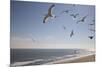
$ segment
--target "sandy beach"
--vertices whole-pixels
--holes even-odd
[[[78,57],[71,58],[69,59],[65,59],[67,58],[57,61],[59,60],[49,63],[46,64],[57,64],[70,63],[75,63],[88,62],[94,62],[95,60],[95,54],[91,54],[89,55],[85,55]]]
[[[56,64],[67,63],[75,63],[88,62],[94,62],[95,60],[95,55],[91,55],[83,57],[82,57],[69,61],[65,61],[56,63]]]
[[[50,63],[50,64],[54,63],[52,64],[57,64],[70,63],[75,63],[88,62],[94,62],[95,60],[95,54],[93,55],[85,56],[77,58],[70,60],[72,59],[68,60],[67,59],[63,60],[57,61]],[[48,64],[49,64],[49,63],[48,62]]]

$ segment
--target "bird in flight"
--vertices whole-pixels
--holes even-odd
[[[74,31],[72,30],[70,34],[70,38],[71,37],[74,35]]]
[[[65,31],[66,29],[66,27],[64,25],[62,26]]]
[[[35,42],[36,42],[36,40],[32,38],[32,41]]]
[[[77,4],[72,4],[73,7],[77,6],[75,5]]]
[[[94,20],[91,21],[94,22],[95,22],[95,18]]]
[[[81,18],[81,19],[77,21],[77,23],[81,22],[85,22],[85,18],[86,19],[88,15],[85,16]]]
[[[46,22],[49,17],[53,17],[52,12],[52,8],[56,6],[54,4],[50,6],[48,10],[48,12],[44,18],[43,21],[43,23],[47,23]]]
[[[88,24],[92,26],[93,25],[95,25],[95,23],[90,23],[92,24]]]
[[[88,36],[88,38],[93,39],[94,36]]]
[[[74,14],[70,14],[70,17],[71,15],[74,19],[75,18],[80,14],[78,13]]]
[[[70,10],[65,10],[60,13],[69,13]]]
[[[95,29],[88,29],[91,31],[95,32]]]

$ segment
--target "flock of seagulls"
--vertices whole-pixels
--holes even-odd
[[[47,23],[47,19],[51,17],[55,18],[59,16],[53,16],[52,11],[53,13],[53,9],[55,6],[55,4],[52,4],[48,9],[47,15],[43,18],[43,23]],[[77,20],[76,24],[77,22],[77,24],[83,22],[85,22],[87,17],[89,16],[87,15],[84,16],[79,18],[81,19]],[[79,13],[72,13],[74,14],[69,14],[71,17],[75,19],[76,18],[79,16]],[[67,14],[71,11],[69,10],[64,10],[66,11],[62,11],[61,13],[66,13]],[[71,38],[74,34],[74,30],[71,30],[70,35]],[[92,20],[93,23],[94,21],[94,23],[89,24],[90,26],[94,26],[94,24],[95,26],[95,20]],[[95,37],[93,36],[88,36],[88,38],[93,39]],[[66,30],[66,26],[62,26],[63,29]],[[95,30],[93,29],[89,29],[90,31],[94,31],[95,33]],[[74,7],[77,5],[73,4],[73,8]]]

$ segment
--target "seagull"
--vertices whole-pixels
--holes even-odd
[[[70,10],[64,10],[66,11],[62,11],[61,13],[69,13]]]
[[[35,42],[36,40],[32,38],[32,41]]]
[[[95,29],[89,29],[90,31],[94,31],[95,33]]]
[[[71,37],[74,35],[74,31],[72,30],[70,34],[70,38]]]
[[[30,37],[33,42],[36,42],[36,39],[32,36],[34,35],[30,34]]]
[[[88,38],[93,39],[94,36],[88,36]]]
[[[81,18],[81,19],[77,21],[77,23],[80,22],[85,22],[85,20],[87,16],[87,15]]]
[[[53,4],[53,6],[52,4],[48,10],[48,13],[46,15],[43,20],[43,23],[46,23],[46,21],[49,17],[53,17],[52,12],[52,8],[56,6]]]
[[[67,27],[63,26],[63,29],[66,30],[66,28]]]
[[[77,4],[72,4],[73,7],[77,6],[75,5]]]
[[[80,14],[78,13],[74,14],[70,14],[70,17],[71,15],[74,19],[75,18]]]
[[[95,23],[90,23],[92,24],[88,24],[92,26],[93,25],[95,25]]]
[[[94,20],[91,21],[94,22],[95,22],[95,18]]]

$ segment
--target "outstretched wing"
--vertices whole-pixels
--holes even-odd
[[[74,15],[77,16],[80,14],[78,13],[76,14]]]
[[[63,27],[64,31],[66,28],[64,25]]]
[[[53,6],[52,4],[48,10],[48,13],[51,17],[52,12],[52,8],[56,5],[53,4]]]
[[[88,36],[88,38],[93,39],[93,36]]]
[[[74,16],[74,14],[70,14],[70,16]]]
[[[92,26],[93,25],[95,25],[95,23],[90,23],[92,24],[88,24]]]
[[[76,14],[71,14],[69,15],[75,18],[80,14],[78,13]]]
[[[80,22],[84,22],[84,21],[88,15],[85,16],[79,20],[78,19],[77,23]]]
[[[43,20],[43,23],[46,23],[47,19],[48,19],[49,15],[46,15]]]
[[[72,29],[70,36],[71,38],[74,34],[73,31]]]
[[[88,29],[91,31],[95,32],[95,29]]]
[[[75,23],[78,23],[82,21],[83,20],[79,20]]]
[[[88,15],[87,15],[83,17],[82,20],[85,20]]]

